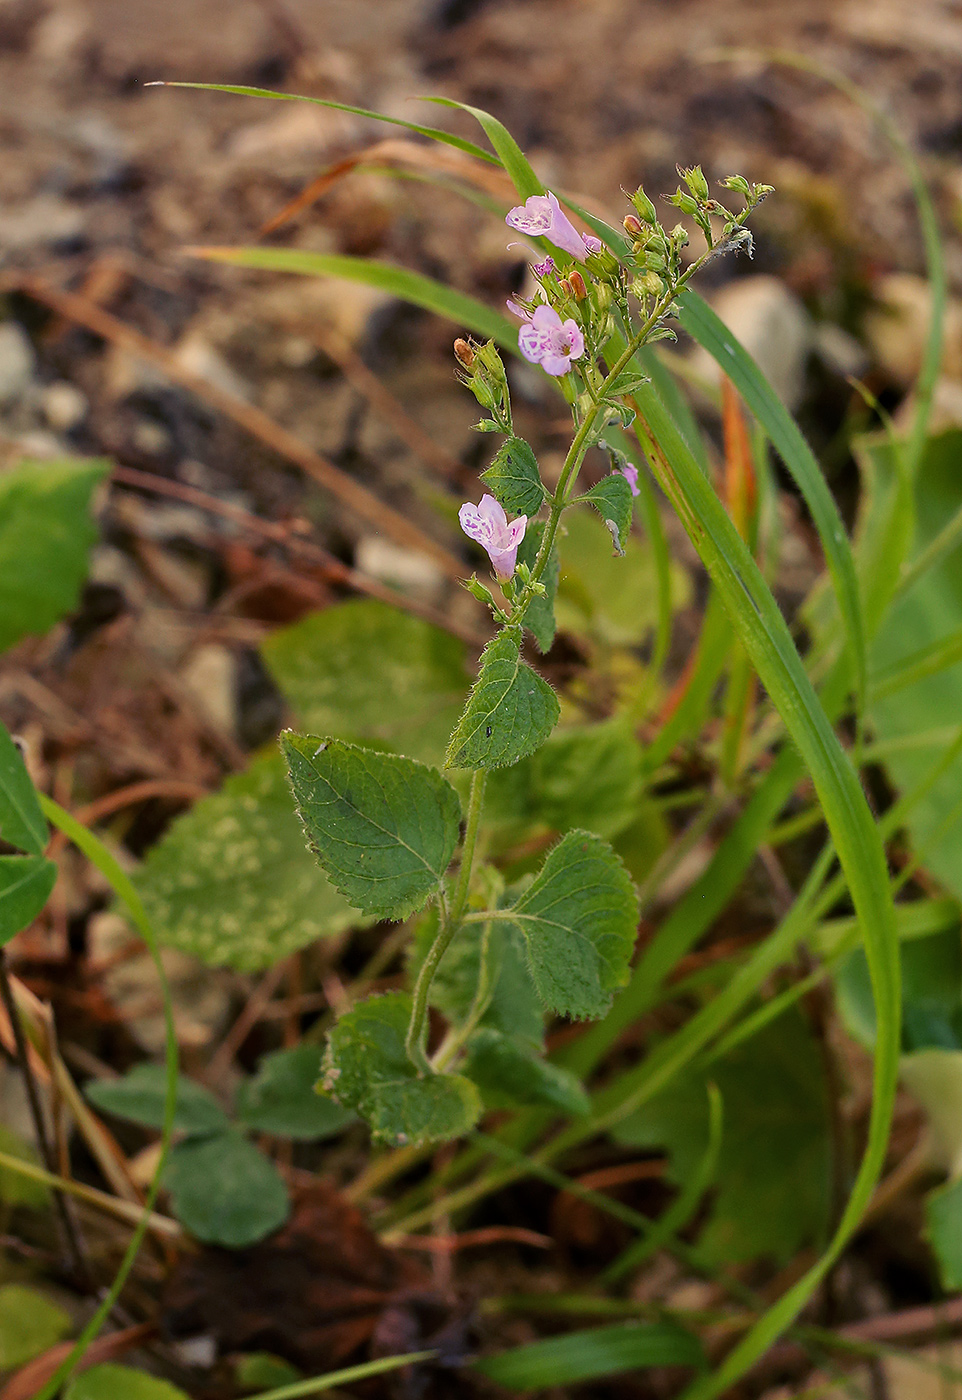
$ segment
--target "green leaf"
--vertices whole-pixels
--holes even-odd
[[[559,628],[580,635],[587,634],[614,645],[636,645],[656,629],[659,615],[658,573],[651,545],[633,535],[627,539],[624,559],[613,556],[611,535],[602,523],[586,511],[567,511],[563,519],[564,535],[561,550],[561,567],[556,611]],[[676,609],[686,606],[692,595],[691,581],[685,569],[674,563],[670,570],[672,600]]]
[[[715,1266],[763,1257],[785,1264],[803,1246],[821,1240],[831,1220],[832,1149],[828,1098],[821,1054],[800,1012],[794,1008],[705,1068],[687,1073],[615,1128],[616,1140],[631,1147],[667,1149],[670,1179],[682,1187],[699,1170],[709,1144],[709,1108],[706,1083],[716,1082],[724,1104],[723,1133],[715,1179],[716,1193],[711,1213],[698,1241],[699,1251]]]
[[[929,1048],[962,1049],[962,945],[960,941],[958,908],[950,926],[930,936],[900,942],[899,955],[902,978],[902,1047],[907,1054]],[[876,1019],[867,962],[862,949],[857,949],[845,959],[835,976],[838,1009],[850,1034],[866,1046],[873,1047],[876,1037]],[[896,908],[911,910],[911,905]]]
[[[14,1284],[8,1284],[0,1288],[0,1372],[17,1368],[48,1350],[68,1334],[72,1328],[72,1319],[66,1311],[53,1303],[42,1293],[32,1288]]]
[[[962,1179],[955,1179],[928,1194],[925,1199],[926,1233],[937,1258],[942,1286],[949,1293],[962,1288]]]
[[[630,1322],[588,1329],[523,1345],[476,1362],[474,1367],[499,1385],[515,1391],[539,1390],[556,1386],[566,1387],[576,1383],[656,1366],[684,1366],[704,1369],[705,1357],[700,1342],[690,1333],[671,1323],[642,1323]]]
[[[396,992],[370,998],[359,1003],[338,1020],[329,1037],[325,1060],[325,1088],[341,1103],[359,1112],[368,1122],[375,1140],[395,1145],[418,1145],[460,1137],[472,1128],[480,1115],[481,1103],[476,1087],[464,1076],[443,1074],[419,1076],[404,1047],[413,1004],[410,994]]]
[[[309,615],[294,625],[273,633],[260,647],[271,674],[305,730],[394,750],[425,762],[440,762],[451,730],[463,704],[468,685],[464,644],[444,631],[375,599],[349,601]]]
[[[912,1096],[921,1104],[928,1118],[933,1159],[955,1178],[962,1174],[962,1052],[953,1049],[929,1048],[903,1056],[900,1067],[901,1080]]]
[[[504,627],[487,645],[482,654],[479,674],[450,742],[446,761],[449,766],[459,768],[496,768],[510,765],[534,751],[545,741],[558,719],[560,708],[557,698],[548,683],[520,659],[522,628],[516,625]]]
[[[534,596],[528,606],[524,619],[524,626],[531,634],[541,654],[546,654],[552,647],[556,631],[555,604],[560,568],[558,551],[556,543],[552,549],[540,581],[545,588],[544,596]],[[518,551],[518,561],[533,569],[542,540],[545,524],[541,522],[530,522]]]
[[[90,510],[92,492],[110,468],[104,461],[24,463],[0,475],[0,650],[5,650],[25,635],[40,635],[76,606],[87,571],[89,550],[98,535]]]
[[[510,1108],[532,1105],[549,1106],[579,1117],[590,1112],[590,1101],[582,1085],[572,1073],[534,1054],[529,1046],[510,1035],[490,1027],[481,1027],[472,1034],[467,1045],[467,1057],[461,1071],[477,1085],[487,1108]]]
[[[524,938],[529,964],[538,993],[548,1009],[576,1018],[601,1017],[609,1007],[615,989],[625,984],[637,931],[639,901],[626,869],[608,843],[589,832],[571,831],[551,850],[538,876],[504,917],[517,924]]]
[[[205,247],[190,249],[191,255],[212,261],[251,268],[305,275],[338,277],[372,287],[446,318],[487,340],[492,339],[512,350],[517,349],[517,328],[504,317],[475,299],[424,275],[372,259],[336,254],[317,253],[291,248],[247,247]]]
[[[158,1130],[163,1127],[166,1092],[166,1070],[164,1066],[147,1063],[135,1065],[123,1078],[90,1081],[84,1087],[85,1097],[99,1110]],[[178,1077],[176,1108],[173,1125],[174,1129],[189,1136],[207,1136],[222,1132],[229,1126],[227,1116],[213,1095],[199,1083],[182,1075]]]
[[[544,503],[547,494],[541,480],[536,456],[527,442],[520,438],[510,437],[501,445],[488,469],[480,476],[507,512],[516,515],[534,516]]]
[[[0,722],[0,837],[10,845],[34,855],[42,856],[49,839],[49,831],[38,800],[36,790],[26,768],[20,751],[5,727]]]
[[[0,856],[0,947],[31,923],[44,907],[53,889],[58,874],[57,865],[41,856]]]
[[[6,1166],[0,1166],[0,1201],[6,1206],[22,1206],[33,1209],[41,1209],[49,1203],[50,1193],[46,1186]],[[39,1156],[33,1147],[24,1142],[4,1124],[0,1123],[0,1151],[6,1155],[34,1166],[42,1166]]]
[[[534,194],[544,194],[544,187],[512,135],[500,121],[482,109],[444,97],[428,96],[427,100],[442,106],[454,108],[468,112],[478,121],[491,143],[501,163],[511,178],[521,198],[525,199]]]
[[[436,770],[409,759],[365,749],[337,740],[285,732],[281,738],[300,815],[313,849],[332,882],[357,909],[380,918],[403,919],[422,906],[439,887],[459,839],[460,805],[456,792]]]
[[[126,1366],[113,1363],[102,1363],[89,1368],[74,1377],[68,1385],[63,1400],[190,1400],[185,1392],[164,1380]]]
[[[240,1355],[235,1363],[234,1382],[238,1388],[245,1391],[264,1391],[291,1384],[303,1379],[302,1373],[288,1362],[267,1352],[255,1352]]]
[[[331,936],[361,922],[358,915],[327,880],[307,849],[291,799],[285,765],[280,754],[272,750],[255,757],[246,772],[228,777],[220,791],[197,802],[150,850],[137,878],[137,889],[162,942],[197,957],[210,966],[227,965],[246,972],[266,967],[321,937]]]
[[[610,533],[615,554],[623,557],[631,526],[632,510],[632,496],[629,481],[619,472],[615,471],[603,478],[588,492],[577,499],[593,504]]]
[[[307,1042],[288,1050],[282,1050],[266,1056],[260,1062],[256,1076],[242,1083],[237,1093],[237,1115],[247,1128],[305,1142],[334,1136],[353,1120],[355,1116],[318,1092],[316,1086],[321,1073],[322,1049]]]
[[[211,1136],[186,1139],[172,1148],[162,1182],[170,1194],[172,1212],[198,1240],[231,1248],[246,1248],[282,1226],[289,1213],[290,1204],[286,1186],[272,1163],[238,1130],[230,1129]]]
[[[508,769],[491,774],[486,791],[485,820],[505,827],[505,841],[513,843],[521,836],[520,828],[540,825],[562,833],[580,827],[610,839],[629,826],[638,813],[642,799],[644,765],[642,749],[630,722],[618,717],[596,724],[561,727],[554,732],[538,752]]]

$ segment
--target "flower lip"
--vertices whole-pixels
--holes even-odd
[[[518,548],[524,537],[527,523],[527,516],[520,516],[509,523],[503,508],[493,496],[484,494],[478,507],[469,502],[464,503],[459,510],[459,520],[464,533],[484,548],[498,577],[506,579],[511,577],[516,567]]]
[[[576,230],[562,209],[556,196],[550,190],[544,195],[533,195],[528,197],[523,205],[512,208],[506,216],[506,223],[513,228],[532,237],[546,237],[558,248],[581,262],[586,261],[587,251],[582,237]]]
[[[519,347],[523,356],[532,363],[538,363],[549,375],[558,376],[568,372],[571,360],[580,358],[584,352],[584,335],[576,321],[570,318],[563,323],[554,308],[542,304],[535,310],[528,323],[521,327],[519,333]]]

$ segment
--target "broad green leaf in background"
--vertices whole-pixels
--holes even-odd
[[[903,1084],[924,1109],[928,1117],[934,1159],[955,1178],[962,1175],[962,1050],[931,1047],[904,1056],[899,1067]]]
[[[522,627],[506,626],[489,642],[482,653],[479,674],[449,744],[446,763],[455,768],[487,769],[508,766],[535,751],[547,738],[558,719],[560,708],[556,695],[548,683],[521,659]]]
[[[724,1107],[723,1134],[716,1175],[717,1191],[711,1213],[699,1239],[699,1249],[710,1262],[730,1264],[763,1256],[784,1264],[805,1244],[820,1242],[830,1223],[832,1151],[828,1099],[821,1056],[800,1012],[793,1009],[704,1069],[688,1073],[616,1127],[614,1134],[619,1142],[634,1147],[667,1149],[670,1179],[681,1186],[698,1170],[708,1146],[709,1111],[706,1082],[715,1081],[721,1093]]]
[[[601,480],[579,499],[592,505],[597,511],[609,532],[615,555],[624,556],[631,526],[632,510],[632,495],[628,480],[619,472],[612,472]]]
[[[456,792],[436,770],[408,758],[365,749],[338,740],[286,732],[281,736],[298,810],[312,846],[332,882],[357,909],[380,918],[403,919],[422,906],[439,887],[459,839],[460,805]]]
[[[869,651],[871,672],[891,676],[922,647],[952,637],[962,626],[962,547],[957,547],[916,581],[889,609]],[[962,716],[962,662],[958,662],[870,703],[867,716],[876,738],[886,742],[924,734]],[[925,849],[925,865],[953,894],[962,895],[962,817],[939,835],[940,829],[958,802],[962,786],[962,757],[955,760],[927,795],[913,807],[906,824],[914,846]],[[912,557],[916,557],[962,506],[962,431],[952,430],[926,442],[914,486],[917,528]],[[908,790],[923,777],[934,759],[937,748],[921,746],[891,751],[883,762],[898,791]],[[890,449],[880,444],[865,447],[871,459],[862,468],[874,474],[873,490],[879,493],[894,490],[895,468]],[[859,543],[859,552],[871,550],[872,540],[863,536]]]
[[[352,600],[310,615],[294,625],[273,633],[260,647],[270,672],[305,730],[387,748],[428,763],[441,763],[448,736],[458,717],[468,686],[464,644],[444,631],[375,599]]]
[[[0,948],[30,923],[44,907],[57,879],[57,865],[41,856],[23,856],[0,856]]]
[[[129,1367],[113,1363],[102,1363],[89,1368],[74,1377],[66,1389],[64,1400],[189,1400],[186,1392],[164,1380]]]
[[[46,1351],[67,1335],[72,1330],[72,1320],[69,1314],[36,1289],[16,1284],[8,1284],[0,1288],[0,1371],[17,1368]]]
[[[46,461],[24,464],[0,474],[0,651],[8,648],[25,635],[40,635],[76,606],[87,571],[89,551],[98,534],[90,511],[92,492],[110,468],[104,461]]]
[[[244,1391],[260,1392],[291,1384],[303,1378],[302,1373],[290,1363],[268,1352],[255,1352],[240,1355],[237,1359],[234,1370],[234,1381],[238,1388]]]
[[[528,1105],[551,1106],[566,1114],[584,1115],[589,1112],[590,1102],[584,1088],[572,1073],[545,1060],[520,1039],[490,1027],[480,1027],[469,1039],[463,1073],[477,1085],[487,1108],[510,1108]]]
[[[609,1007],[614,991],[625,984],[637,932],[638,897],[622,862],[607,843],[591,833],[577,830],[568,833],[550,852],[539,874],[504,917],[517,925],[523,936],[531,974],[546,1008],[577,1019],[602,1016]]]
[[[158,1130],[163,1127],[166,1091],[166,1069],[160,1065],[142,1063],[134,1067],[122,1078],[91,1081],[84,1086],[85,1097],[99,1110]],[[175,1130],[188,1136],[207,1136],[224,1131],[228,1126],[227,1116],[213,1095],[195,1081],[180,1074],[177,1085],[177,1102],[173,1125]]]
[[[546,493],[541,481],[536,457],[528,443],[521,438],[509,437],[499,448],[489,468],[481,474],[481,478],[506,511],[512,514],[531,516],[537,513],[546,499]]]
[[[533,597],[528,606],[524,621],[525,628],[531,633],[541,653],[546,654],[551,648],[556,632],[555,607],[560,568],[558,551],[556,544],[552,549],[540,581],[545,588],[545,595]],[[546,525],[538,521],[528,526],[518,551],[518,561],[533,569]]]
[[[229,1129],[211,1136],[189,1138],[173,1147],[162,1181],[169,1192],[173,1213],[198,1240],[231,1248],[245,1248],[281,1226],[288,1216],[290,1204],[286,1186],[272,1163],[239,1130]]]
[[[40,1210],[49,1203],[49,1192],[46,1186],[6,1166],[0,1166],[0,1201],[6,1206],[22,1206]],[[42,1165],[36,1150],[21,1139],[5,1125],[0,1122],[0,1151],[5,1155],[38,1167]]]
[[[251,1130],[303,1141],[318,1140],[335,1135],[354,1119],[354,1115],[317,1091],[316,1087],[321,1073],[321,1047],[303,1042],[291,1049],[278,1051],[263,1058],[254,1077],[242,1083],[237,1092],[237,1114],[242,1123]]]
[[[962,1287],[962,1179],[956,1178],[928,1194],[925,1200],[926,1233],[938,1260],[942,1286],[947,1292],[955,1292]]]
[[[5,727],[0,723],[0,837],[11,846],[38,856],[43,854],[49,839],[49,830],[39,804],[36,791],[27,771],[20,751]]]
[[[556,609],[558,626],[576,634],[587,634],[612,644],[632,646],[644,640],[658,625],[658,579],[651,547],[633,537],[627,539],[624,559],[613,556],[611,535],[602,523],[587,511],[568,511],[562,522],[561,568]],[[686,605],[691,596],[691,583],[687,572],[677,564],[671,570],[673,603],[677,609]]]
[[[643,792],[643,753],[632,726],[626,719],[616,718],[595,724],[558,728],[537,752],[513,766],[490,775],[486,795],[486,820],[503,825],[508,840],[519,839],[527,829],[540,825],[564,833],[574,828],[583,828],[610,839],[629,826],[638,814]]]
[[[571,1384],[656,1366],[683,1366],[704,1369],[705,1357],[700,1343],[694,1335],[671,1323],[640,1323],[632,1322],[588,1329],[527,1344],[475,1362],[475,1367],[496,1384],[515,1391],[530,1391]]]
[[[932,1048],[962,1050],[962,945],[957,914],[951,925],[931,935],[900,941],[899,954],[902,977],[902,1047],[907,1054]],[[867,963],[863,951],[857,948],[844,961],[835,976],[838,1009],[850,1034],[869,1048],[875,1044],[876,1018]]]
[[[416,1146],[461,1136],[472,1129],[480,1114],[481,1101],[474,1083],[460,1075],[420,1075],[406,1053],[405,1040],[413,1006],[411,995],[398,992],[369,998],[359,1003],[338,1020],[329,1037],[324,1064],[324,1087],[343,1105],[357,1110],[368,1122],[375,1140],[395,1145]]]
[[[306,848],[302,830],[293,807],[283,758],[272,750],[255,758],[245,772],[228,777],[220,791],[197,802],[150,850],[137,878],[137,889],[162,942],[196,956],[209,965],[227,965],[248,972],[267,967],[318,938],[338,933],[363,921],[325,877]]]

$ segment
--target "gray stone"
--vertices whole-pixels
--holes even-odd
[[[9,403],[22,396],[31,385],[36,367],[36,361],[32,345],[26,334],[15,321],[0,322],[0,402]]]

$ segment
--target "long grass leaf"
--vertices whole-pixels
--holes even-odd
[[[704,1356],[700,1344],[693,1335],[671,1323],[626,1323],[593,1328],[531,1343],[483,1359],[475,1364],[476,1369],[498,1384],[512,1390],[524,1391],[571,1384],[655,1366],[678,1365],[704,1367]]]
[[[484,110],[456,100],[438,96],[429,96],[425,100],[439,105],[464,111],[472,115],[483,129],[496,153],[499,162],[504,168],[514,184],[522,200],[545,192],[545,186],[535,172],[512,135],[498,119]]]

